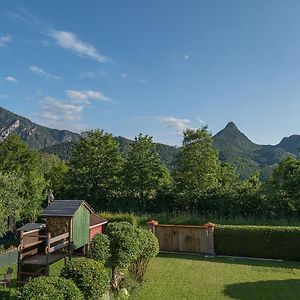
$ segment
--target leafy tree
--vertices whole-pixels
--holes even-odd
[[[6,221],[8,216],[13,217],[17,220],[20,219],[21,213],[22,215],[23,200],[21,196],[21,192],[23,183],[23,179],[15,173],[4,173],[0,172],[0,237],[6,230],[5,219]]]
[[[194,202],[201,198],[207,197],[214,193],[220,186],[219,178],[220,174],[220,163],[217,152],[214,149],[212,143],[212,136],[208,132],[206,127],[204,127],[196,130],[188,129],[184,131],[183,147],[180,150],[177,156],[175,169],[173,173],[175,191],[180,200],[184,202],[185,209],[193,208]]]
[[[67,181],[66,179],[69,169],[65,161],[61,160],[59,157],[54,154],[42,154],[42,167],[46,183],[46,187],[48,191],[52,191],[57,199],[61,198],[61,199],[65,197],[67,188]]]
[[[155,143],[153,142],[152,137],[140,135],[135,137],[135,141],[131,146],[124,168],[124,176],[125,188],[131,196],[138,198],[142,206],[147,206],[147,201],[154,198],[159,188],[164,185],[167,185],[169,181],[169,173],[166,167],[161,164],[159,155],[156,149]]]
[[[74,147],[73,153],[69,165],[70,169],[69,180],[71,188],[69,192],[71,196],[88,200],[91,203],[97,207],[102,209],[107,207],[108,203],[111,199],[120,195],[121,174],[123,163],[123,159],[120,153],[118,144],[111,135],[101,130],[93,130],[84,133],[79,141]]]
[[[38,152],[30,150],[27,145],[23,143],[17,135],[11,133],[0,145],[0,171],[5,173],[14,172],[24,179],[21,195],[24,200],[24,213],[29,217],[32,222],[36,221],[43,198],[43,193],[45,189],[45,181],[42,173],[40,156]]]
[[[290,157],[286,157],[288,158],[283,159],[279,164],[274,170],[271,176],[267,182],[264,187],[264,191],[266,195],[269,200],[269,210],[273,212],[273,216],[287,217],[288,218],[300,212],[300,188],[299,190],[300,182],[300,160]]]

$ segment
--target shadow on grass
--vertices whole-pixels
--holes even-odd
[[[277,300],[300,299],[300,280],[288,279],[290,280],[273,280],[267,281],[249,282],[234,284],[229,285],[224,288],[223,294],[237,300]]]
[[[281,268],[296,269],[300,269],[300,262],[284,261],[266,260],[252,259],[234,258],[214,257],[207,257],[199,255],[192,254],[174,253],[159,253],[158,257],[166,258],[189,259],[187,260],[203,261],[215,263],[220,263],[240,265],[255,266],[262,267]]]

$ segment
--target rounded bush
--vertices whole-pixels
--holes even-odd
[[[92,259],[86,258],[76,258],[78,259],[73,259],[67,263],[61,271],[61,276],[67,279],[72,279],[83,294],[86,299],[93,300],[101,298],[103,294],[104,294],[108,291],[110,283],[110,277],[107,270],[101,262]]]
[[[127,222],[113,222],[109,223],[106,229],[106,233],[110,241],[111,251],[111,262],[113,267],[117,267],[121,269],[126,269],[139,255],[142,249],[142,243],[139,238],[140,230],[139,228]]]
[[[54,299],[59,300],[82,300],[84,299],[82,294],[78,288],[72,280],[67,279],[59,277],[50,277],[40,276],[42,277],[37,277],[33,279],[26,283],[22,290],[17,293],[17,299],[24,300],[50,300]]]
[[[158,240],[154,234],[151,231],[143,229],[140,229],[139,235],[139,239],[142,244],[142,249],[139,254],[137,258],[131,263],[129,270],[130,273],[135,276],[135,278],[141,281],[143,280],[146,271],[149,263],[151,259],[157,255],[159,251],[159,245]]]
[[[89,257],[96,260],[102,262],[106,266],[111,255],[110,252],[110,242],[106,234],[96,234],[93,238],[90,244],[89,255]]]

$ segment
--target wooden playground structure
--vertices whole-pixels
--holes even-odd
[[[97,216],[91,207],[83,200],[55,200],[43,211],[42,216],[45,220],[45,223],[29,223],[18,229],[20,242],[18,249],[19,250],[18,261],[17,281],[18,285],[23,285],[30,277],[43,276],[49,276],[50,265],[60,260],[69,258],[75,253],[80,253],[85,254],[88,249],[89,243],[95,234],[103,232],[103,227],[107,222],[107,220]]]

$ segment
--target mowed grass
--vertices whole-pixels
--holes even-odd
[[[200,300],[229,299],[254,300],[275,300],[300,299],[300,263],[294,262],[286,262],[216,258],[202,258],[198,256],[186,255],[160,254],[158,257],[152,260],[146,273],[145,282],[134,289],[131,298],[133,300],[151,300],[155,299],[166,300],[177,300],[191,299]]]

